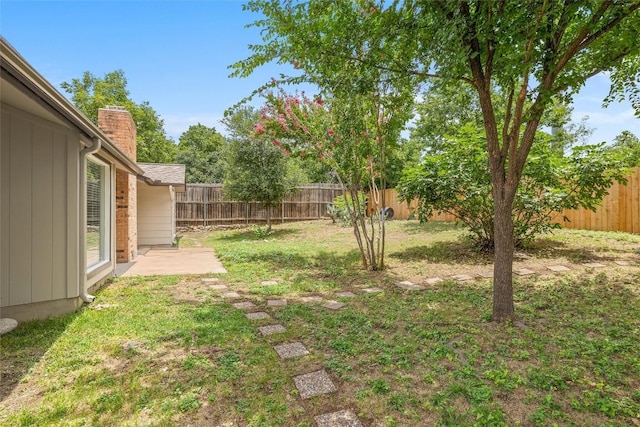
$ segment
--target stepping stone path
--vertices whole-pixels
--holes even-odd
[[[219,284],[221,285],[210,285],[209,288],[213,290],[225,290],[229,288],[225,285]]]
[[[403,281],[398,283],[395,285],[406,290],[422,290],[426,289],[421,285],[417,285],[409,281]]]
[[[294,342],[275,346],[274,345],[274,349],[280,358],[283,359],[299,357],[309,354],[309,351],[305,348],[303,344],[299,342]]]
[[[325,370],[296,376],[292,379],[302,399],[308,399],[312,397],[338,391]],[[321,427],[363,427],[356,414],[349,410],[336,411],[338,412],[322,414],[315,417],[316,424]],[[281,359],[288,359],[306,356],[310,353],[301,341],[276,345],[273,349]],[[280,324],[273,324],[258,327],[260,334],[266,336],[286,332],[286,328]],[[267,312],[245,312],[246,317],[251,320],[259,320],[272,318]],[[250,301],[243,301],[232,304],[238,310],[252,310],[258,306]],[[323,306],[332,310],[338,310],[347,305],[338,301],[328,300]],[[281,307],[287,305],[287,299],[271,299],[267,301],[267,307]],[[304,302],[322,302],[323,298],[319,296],[309,296],[300,298]],[[242,296],[236,292],[228,292],[222,295],[225,298],[238,298]],[[338,292],[334,295],[341,297],[355,297],[354,292]],[[383,292],[381,288],[369,288],[362,291],[368,293]]]
[[[370,294],[375,293],[383,292],[383,289],[377,287],[374,287],[370,288],[366,288],[362,289],[363,292],[368,293]]]
[[[333,310],[338,310],[344,307],[346,304],[340,302],[334,301],[327,301],[327,303],[323,304],[323,307]]]
[[[233,306],[234,307],[238,309],[245,310],[253,309],[257,307],[255,304],[249,301],[243,301],[245,302],[234,303]]]
[[[203,278],[200,280],[204,283],[214,283],[220,281],[220,278]]]
[[[337,391],[337,389],[326,372],[327,371],[322,370],[297,376],[293,378],[295,385],[299,392],[302,399],[308,399],[312,397]]]
[[[436,278],[429,278],[425,280],[425,283],[429,285],[433,285],[444,281],[444,280],[438,277],[434,277]]]
[[[228,292],[221,294],[221,297],[227,299],[232,299],[241,298],[241,295],[238,293],[234,291],[230,291],[232,292]]]
[[[283,326],[279,324],[273,324],[275,325],[271,325],[263,326],[258,328],[260,332],[263,336],[271,335],[273,334],[286,332],[286,328]]]
[[[344,410],[335,412],[319,415],[313,418],[316,422],[318,427],[362,427],[362,424],[357,417],[352,411],[348,410]]]
[[[629,266],[633,264],[629,261],[623,260],[617,260],[613,262],[620,266]]]
[[[571,270],[567,267],[563,265],[551,265],[553,266],[549,266],[546,268],[554,272],[564,272],[569,271]]]
[[[482,278],[491,279],[493,278],[493,271],[486,271],[484,272],[479,273],[479,274]]]
[[[451,278],[458,282],[470,280],[474,279],[474,277],[470,275],[466,274],[459,274],[461,275],[455,275]]]
[[[606,267],[606,265],[598,263],[584,263],[583,266],[590,268],[601,268]]]
[[[357,295],[352,292],[347,291],[343,292],[339,292],[335,293],[335,296],[345,298],[355,297]]]
[[[251,320],[259,320],[272,318],[265,312],[253,312],[251,313],[246,313],[246,317]]]
[[[522,269],[517,269],[513,271],[516,274],[520,276],[522,276],[536,274],[536,272],[532,270],[525,268],[520,268]]]

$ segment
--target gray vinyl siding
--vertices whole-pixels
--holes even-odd
[[[79,162],[80,138],[77,132],[2,104],[1,181],[2,190],[1,215],[2,238],[1,263],[1,306],[5,307],[75,297],[79,296],[79,224],[78,211],[79,189]]]

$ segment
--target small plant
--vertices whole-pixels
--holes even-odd
[[[272,234],[272,232],[268,226],[264,227],[256,226],[258,225],[252,225],[251,229],[258,239],[265,239]]]
[[[348,193],[346,196],[342,195],[338,196],[333,200],[333,204],[328,208],[328,212],[334,223],[338,220],[343,227],[347,227],[352,226],[351,214],[354,208],[353,198]],[[363,217],[366,216],[367,197],[364,193],[358,193],[358,200],[360,208],[359,217]]]

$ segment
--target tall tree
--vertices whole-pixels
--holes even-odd
[[[251,107],[241,107],[228,111],[223,122],[229,130],[231,135],[226,153],[226,165],[223,186],[223,193],[228,199],[244,202],[259,202],[266,205],[267,233],[271,232],[271,209],[282,201],[286,195],[294,193],[299,185],[303,184],[304,176],[295,164],[289,164],[288,159],[282,151],[263,136],[253,133],[253,123],[260,121],[257,112]]]
[[[628,130],[625,130],[615,137],[613,142],[610,147],[610,150],[618,154],[626,166],[631,167],[640,167],[640,138]]]
[[[111,105],[122,106],[130,112],[136,125],[137,135],[137,162],[164,163],[172,162],[176,148],[172,140],[165,135],[164,122],[146,100],[138,104],[131,100],[124,71],[117,70],[106,74],[103,78],[96,77],[88,71],[84,72],[81,78],[75,78],[68,82],[61,83],[61,88],[69,94],[73,103],[97,125],[98,109]]]
[[[339,75],[352,86],[371,87],[369,76],[382,69],[397,86],[416,83],[409,76],[424,81],[434,78],[462,81],[468,84],[477,92],[483,119],[494,203],[495,250],[493,300],[493,320],[500,321],[514,317],[512,274],[514,240],[513,203],[520,179],[544,111],[559,99],[568,100],[591,77],[603,71],[612,71],[613,93],[618,94],[630,89],[631,103],[640,108],[640,94],[638,90],[640,45],[636,30],[640,27],[640,2],[603,0],[571,2],[529,0],[516,2],[479,0],[387,1],[305,1],[253,0],[247,6],[250,10],[263,13],[265,17],[256,24],[264,29],[265,44],[253,46],[254,55],[242,64],[247,72],[272,60],[293,63],[315,76],[343,70]],[[499,93],[507,100],[504,118],[497,115],[493,93]],[[324,68],[312,67],[317,60],[323,61]],[[304,52],[318,52],[313,57]]]
[[[190,183],[222,183],[224,176],[224,153],[226,146],[226,139],[212,127],[210,128],[199,123],[189,127],[180,137],[174,162],[186,164],[186,180]]]

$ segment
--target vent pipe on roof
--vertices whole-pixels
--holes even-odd
[[[83,225],[81,229],[79,269],[80,273],[80,279],[79,288],[81,300],[86,303],[92,303],[96,296],[88,294],[86,287],[87,278],[86,277],[87,268],[86,257],[86,240],[87,218],[86,163],[87,155],[95,153],[101,148],[101,142],[99,138],[93,138],[92,145],[86,147],[80,151],[80,219]]]

